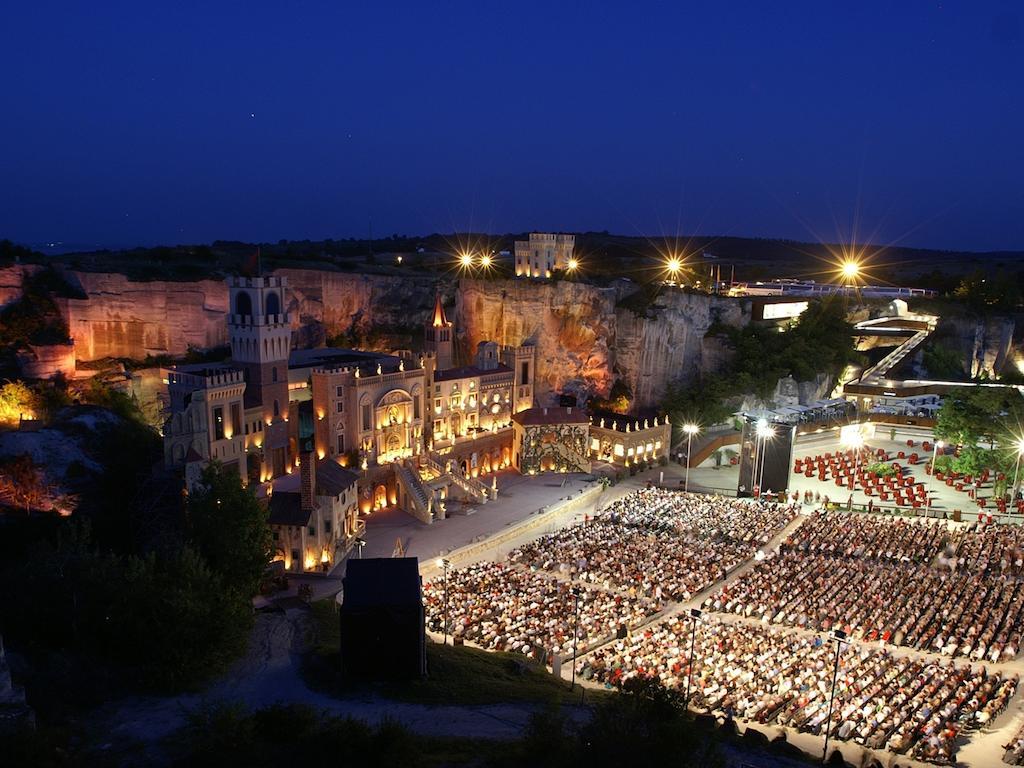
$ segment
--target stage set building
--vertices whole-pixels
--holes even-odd
[[[561,472],[591,472],[595,461],[626,468],[634,465],[652,465],[669,454],[672,428],[667,418],[639,419],[623,416],[590,417],[585,410],[577,407],[536,407],[514,414],[513,465],[520,473],[531,474],[548,471]]]
[[[445,516],[445,500],[454,494],[484,503],[496,494],[496,484],[485,477],[512,465],[512,415],[534,405],[535,350],[532,346],[502,347],[490,341],[479,344],[471,365],[456,366],[455,328],[438,297],[425,328],[424,354],[419,358],[346,349],[292,350],[286,277],[229,277],[230,307],[228,326],[232,358],[228,363],[181,365],[164,369],[168,409],[164,432],[165,465],[183,470],[189,489],[198,481],[203,467],[213,459],[238,472],[244,483],[266,483],[279,557],[292,572],[328,569],[353,546],[363,529],[359,515],[390,506],[400,506],[427,523]],[[300,425],[307,415],[311,425],[308,443],[301,443]]]

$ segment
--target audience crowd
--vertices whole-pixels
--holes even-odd
[[[767,557],[733,584],[727,584],[703,603],[705,608],[818,631],[841,629],[857,639],[883,641],[927,651],[994,663],[1014,660],[1019,652],[1024,621],[1024,590],[1020,577],[1019,528],[992,530],[951,529],[938,522],[879,519],[842,513],[817,513],[784,542],[777,555]]]
[[[547,575],[492,562],[481,562],[465,568],[450,571],[447,576],[447,601],[448,630],[455,640],[469,641],[488,650],[516,652],[550,663],[552,655],[570,655],[572,651],[572,636],[576,618],[577,599],[570,584]],[[638,625],[661,608],[660,602],[646,598],[635,598],[581,585],[578,600],[578,652]],[[428,629],[443,632],[445,615],[445,580],[442,576],[424,586]]]
[[[881,647],[843,643],[832,718],[828,726],[832,736],[942,764],[953,764],[958,734],[986,725],[1006,707],[1018,684],[1017,676],[1007,678],[982,666],[956,665],[951,661],[933,661],[925,657],[895,656]],[[745,623],[720,624],[700,621],[694,642],[690,703],[699,710],[792,727],[823,736],[826,723],[836,647],[826,634],[812,635]],[[617,687],[634,675],[655,678],[668,687],[686,691],[692,626],[690,618],[674,617],[597,650],[579,664],[581,677]]]
[[[762,501],[756,502],[646,488],[617,501],[595,520],[560,530],[512,551],[509,561],[536,569],[559,572],[573,579],[658,600],[685,601],[722,578],[730,570],[749,559],[757,546],[767,543],[797,515],[794,506]]]
[[[983,666],[1017,658],[1024,624],[1024,528],[963,526],[928,520],[881,517],[840,512],[815,512],[780,545],[777,554],[758,552],[797,516],[796,505],[645,489],[614,502],[598,516],[513,549],[505,563],[483,562],[439,576],[424,586],[428,626],[454,636],[487,649],[523,653],[547,662],[590,651],[578,670],[584,678],[617,687],[632,676],[652,677],[683,691],[687,681],[691,619],[678,616],[655,624],[650,619],[672,601],[685,601],[724,578],[724,586],[704,602],[705,610],[743,616],[720,623],[711,612],[698,622],[690,703],[699,709],[824,734],[825,728],[835,737],[937,763],[953,763],[958,735],[986,724],[1006,707],[1018,681]],[[843,642],[834,716],[826,726],[835,644],[829,637],[832,629],[843,629],[853,642]],[[1007,747],[1007,762],[1024,761],[1024,729]],[[887,644],[965,658],[968,662],[895,652]],[[754,557],[759,562],[730,583],[728,571]]]

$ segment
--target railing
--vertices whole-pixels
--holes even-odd
[[[449,477],[459,488],[485,503],[492,494],[491,489],[476,478],[467,477],[460,471],[455,469],[448,471],[442,462],[441,457],[433,452],[426,454],[426,465],[443,477]]]
[[[423,522],[431,522],[433,517],[432,498],[426,491],[414,470],[405,464],[396,464],[396,475],[399,482],[412,504],[413,510]]]

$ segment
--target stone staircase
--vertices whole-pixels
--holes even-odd
[[[424,523],[432,523],[434,518],[433,501],[433,495],[423,484],[415,467],[405,463],[395,465],[396,477],[399,485],[409,502],[410,512]]]
[[[449,472],[445,470],[441,457],[435,453],[431,452],[426,455],[427,466],[441,476],[449,479],[458,487],[480,503],[485,504],[493,494],[492,489],[478,479],[466,476],[457,467]]]

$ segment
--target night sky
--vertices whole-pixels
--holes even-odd
[[[602,230],[635,235],[726,234],[834,241],[850,239],[969,250],[1024,249],[1024,45],[1017,2],[703,2],[699,3],[359,2],[32,2],[7,2],[0,14],[0,236],[30,243],[53,241],[110,245],[351,237],[459,231]]]

